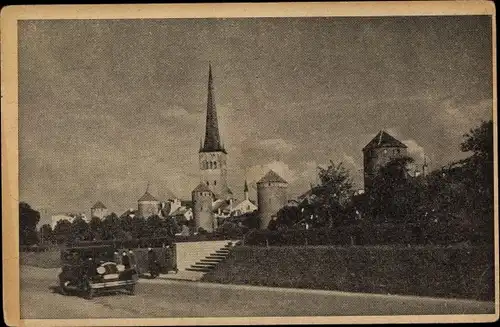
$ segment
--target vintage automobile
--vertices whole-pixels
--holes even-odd
[[[72,247],[61,250],[62,271],[59,275],[59,283],[61,294],[67,294],[70,292],[76,292],[89,300],[99,291],[103,291],[108,292],[112,291],[116,292],[124,290],[129,294],[134,294],[138,276],[137,272],[134,267],[127,268],[114,258],[115,249],[111,246],[86,246],[82,247]]]

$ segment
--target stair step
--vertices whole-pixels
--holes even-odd
[[[203,262],[199,261],[194,264],[194,265],[207,266],[211,267],[215,267],[219,262]]]
[[[202,262],[211,263],[219,263],[223,260],[219,259],[214,259],[207,258],[199,260]]]
[[[209,272],[212,270],[208,268],[203,268],[189,267],[191,268],[187,268],[184,270],[191,271],[205,272]]]
[[[214,252],[217,254],[228,254],[231,252],[228,250],[218,250]]]
[[[197,263],[193,264],[189,267],[200,268],[206,268],[210,269],[215,267],[217,265],[213,265],[201,263]]]
[[[227,257],[226,255],[216,254],[211,254],[205,258],[215,259],[219,259],[218,258],[222,259],[226,259]]]

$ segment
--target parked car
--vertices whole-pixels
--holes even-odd
[[[61,250],[62,271],[59,275],[59,283],[61,294],[67,294],[70,292],[76,292],[89,300],[98,292],[108,292],[112,291],[116,292],[125,290],[129,294],[134,294],[138,276],[137,272],[134,267],[127,268],[119,262],[117,262],[114,256],[115,250],[112,246],[86,246],[82,247],[72,247]]]

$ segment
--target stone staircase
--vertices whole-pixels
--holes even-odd
[[[203,257],[196,260],[194,264],[192,264],[184,269],[187,271],[191,271],[195,272],[206,273],[210,271],[216,267],[219,263],[226,259],[230,252],[232,247],[234,246],[237,241],[228,241],[222,246],[217,248],[214,243],[214,246],[209,253]]]

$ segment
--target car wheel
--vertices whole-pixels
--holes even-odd
[[[95,294],[95,290],[89,286],[91,285],[87,283],[85,286],[84,291],[83,289],[84,294],[83,294],[85,299],[89,299],[89,300],[93,298]]]
[[[135,295],[135,285],[131,285],[129,286],[128,287],[129,295]]]
[[[65,295],[69,294],[68,293],[66,289],[65,288],[64,282],[60,281],[59,288],[60,294]]]
[[[87,291],[86,290],[85,298],[89,300],[92,299],[95,293],[95,290],[89,287]]]

